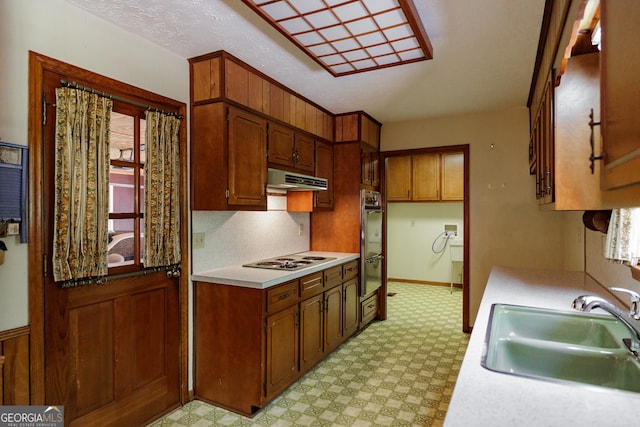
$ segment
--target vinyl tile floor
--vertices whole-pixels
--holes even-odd
[[[455,288],[451,294],[449,287],[393,282],[388,284],[388,307],[388,320],[373,323],[361,333],[346,342],[251,419],[197,400],[192,401],[155,422],[150,426],[349,426],[438,426],[442,425],[470,335],[462,333],[462,291]]]

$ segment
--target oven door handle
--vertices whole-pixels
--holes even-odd
[[[385,257],[384,256],[380,254],[369,258],[367,258],[365,259],[365,263],[373,263],[381,260]]]

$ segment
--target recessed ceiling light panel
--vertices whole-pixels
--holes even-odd
[[[241,0],[248,6],[301,49],[334,76],[340,76],[429,59],[433,58],[432,47],[412,0]]]

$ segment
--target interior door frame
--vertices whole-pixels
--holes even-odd
[[[469,144],[459,145],[435,147],[390,151],[385,151],[380,153],[380,160],[385,172],[381,174],[381,183],[380,187],[384,204],[385,211],[388,212],[387,207],[386,187],[387,177],[387,159],[391,157],[452,152],[462,152],[464,159],[464,176],[463,225],[464,229],[463,236],[463,286],[462,323],[462,331],[466,333],[470,333],[472,329],[469,324],[470,300],[470,261],[469,253],[470,219],[469,177],[470,163]],[[382,292],[386,296],[387,288],[387,214],[383,218],[383,238],[384,242],[383,249],[383,283]],[[381,310],[384,319],[386,319],[386,298],[381,298],[382,303]]]
[[[132,100],[151,100],[155,103],[177,109],[180,115],[185,118],[180,129],[180,149],[183,154],[181,161],[181,223],[180,227],[181,245],[181,265],[182,273],[179,279],[179,326],[180,330],[179,343],[179,362],[180,400],[183,405],[188,399],[188,273],[189,269],[188,234],[189,211],[188,206],[188,176],[186,104],[130,85],[29,50],[29,104],[28,123],[29,159],[28,240],[28,258],[30,345],[29,367],[30,371],[30,405],[45,405],[45,329],[44,296],[45,258],[48,251],[43,244],[45,240],[44,235],[45,207],[43,203],[44,190],[43,125],[45,118],[42,95],[45,71],[55,72],[89,83],[94,82],[112,88],[114,94],[124,94]],[[46,120],[54,120],[51,116]]]

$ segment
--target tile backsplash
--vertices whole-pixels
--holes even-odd
[[[192,233],[205,233],[204,248],[192,249],[192,272],[201,272],[233,265],[241,264],[266,258],[309,250],[310,244],[310,214],[281,211],[252,212],[248,211],[192,211]]]

